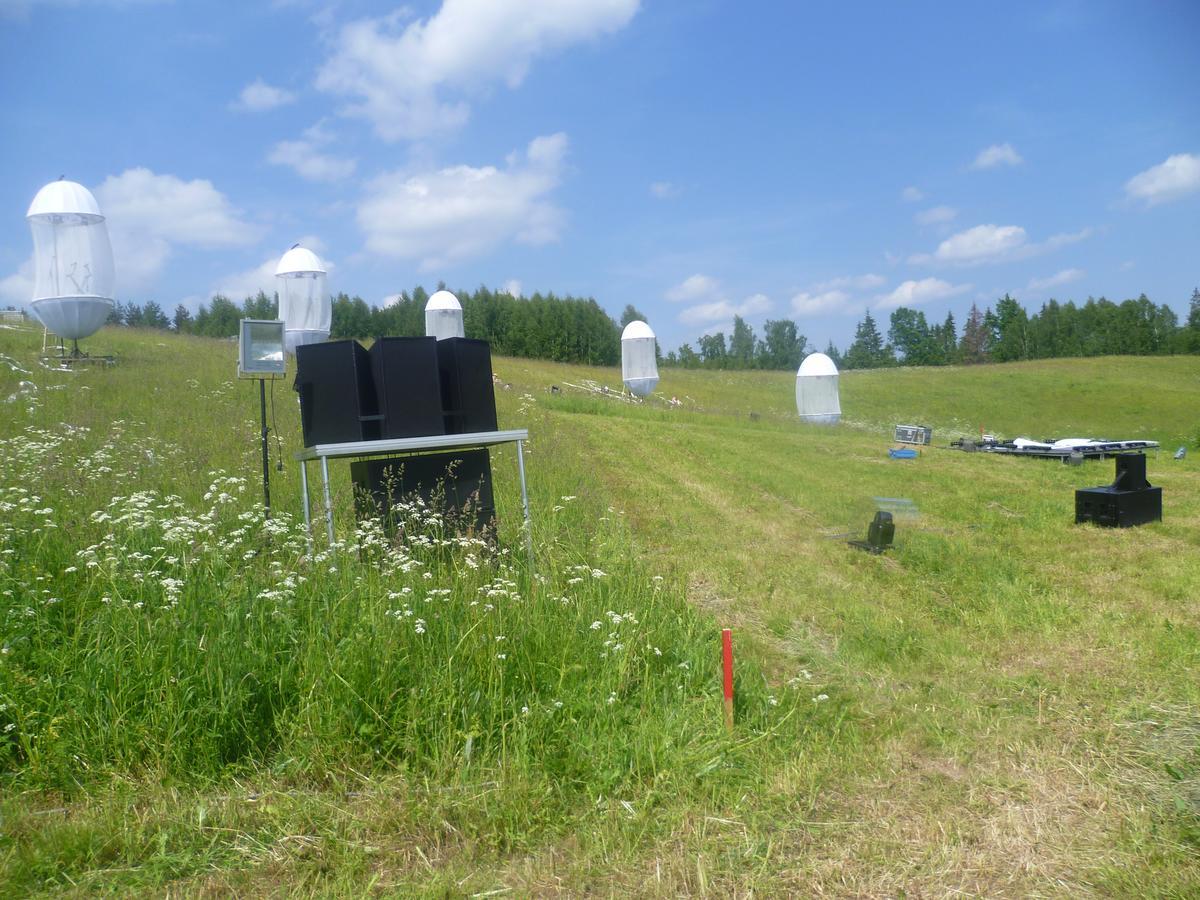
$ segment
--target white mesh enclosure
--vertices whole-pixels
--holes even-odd
[[[627,325],[622,334],[621,342],[622,350],[622,376],[625,386],[635,395],[646,396],[653,392],[659,380],[656,356],[656,340],[653,332],[645,322],[635,321]]]
[[[84,297],[110,300],[114,297],[115,277],[112,252],[104,219],[70,215],[30,217],[30,224],[34,241],[35,273],[34,300],[56,297]]]
[[[31,305],[35,314],[52,331],[63,338],[76,339],[87,337],[102,327],[114,305],[115,277],[112,251],[104,218],[91,192],[75,182],[60,180],[43,187],[34,198],[27,213],[34,244],[34,287]]]
[[[432,336],[439,340],[458,337],[465,337],[464,319],[461,305],[455,296],[448,291],[440,290],[430,297],[425,308],[425,336]]]
[[[814,353],[805,358],[798,371],[796,381],[796,403],[799,416],[805,421],[816,424],[838,424],[841,415],[837,368],[826,354]]]
[[[276,272],[279,305],[278,316],[285,324],[285,347],[292,353],[296,346],[325,340],[331,331],[332,305],[326,286],[326,272],[315,254],[305,248],[295,247],[282,256]]]

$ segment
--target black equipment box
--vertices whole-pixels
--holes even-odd
[[[1113,485],[1075,490],[1076,524],[1088,522],[1107,527],[1129,527],[1162,520],[1162,488],[1151,486],[1146,479],[1146,458],[1144,454],[1121,454],[1114,457],[1116,464],[1116,478]]]
[[[361,460],[351,463],[351,476],[356,495],[356,512],[360,518],[381,513],[386,523],[391,522],[395,503],[410,502],[414,496],[420,497],[430,508],[442,514],[452,529],[473,528],[476,534],[494,525],[496,519],[489,451],[485,448],[390,458]]]
[[[436,342],[446,434],[461,434],[496,431],[498,427],[489,344],[482,340],[466,338],[448,338]]]
[[[308,447],[320,444],[375,440],[379,438],[379,415],[376,391],[368,351],[354,339],[301,345],[296,348],[297,372],[294,387],[299,394],[304,445]]]
[[[445,434],[445,428],[436,339],[432,337],[379,337],[371,347],[370,357],[381,420],[379,437],[385,439]]]

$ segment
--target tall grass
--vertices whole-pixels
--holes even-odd
[[[1200,629],[1196,459],[1151,458],[1149,479],[1164,488],[1165,522],[1121,533],[1070,525],[1072,488],[1111,480],[1111,463],[1072,468],[933,450],[907,464],[886,460],[891,423],[908,418],[935,426],[935,441],[982,426],[1004,433],[1151,436],[1168,443],[1195,431],[1196,360],[1111,360],[846,375],[843,428],[817,430],[794,421],[790,373],[665,372],[683,408],[625,404],[549,387],[590,377],[617,386],[616,372],[497,358],[501,424],[528,428],[534,559],[525,556],[512,448],[492,451],[500,530],[495,545],[456,536],[421,508],[396,536],[356,524],[344,466],[333,466],[338,544],[309,552],[299,523],[296,400],[276,385],[275,413],[285,470],[271,470],[274,518],[261,516],[256,389],[235,381],[230,343],[109,330],[93,339],[122,358],[117,368],[66,374],[37,366],[34,336],[0,331],[0,657],[0,884],[10,891],[132,892],[462,895],[469,892],[653,894],[1123,894],[1151,884],[1160,894],[1186,896],[1200,875],[1196,851]],[[861,537],[877,496],[915,500],[890,554],[872,558],[844,546],[849,532]],[[721,730],[719,626],[733,624],[736,630],[738,725],[732,737]]]

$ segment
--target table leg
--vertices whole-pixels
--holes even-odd
[[[300,473],[302,493],[302,503],[305,525],[306,539],[310,556],[313,551],[313,544],[311,528],[311,515],[309,490],[307,476],[307,460],[301,462]]]
[[[526,480],[525,468],[523,458],[523,444],[522,440],[516,440],[516,446],[522,498],[525,536],[528,554],[531,567],[533,562],[532,529]]]
[[[326,515],[327,531],[328,539],[331,546],[334,541],[334,533],[333,514],[330,494],[328,461],[327,457],[322,456],[321,461],[323,484],[323,490]]]

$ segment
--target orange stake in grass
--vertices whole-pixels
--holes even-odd
[[[727,732],[732,733],[734,721],[733,702],[733,658],[731,629],[722,629],[722,638],[724,681],[724,695],[725,723]]]

